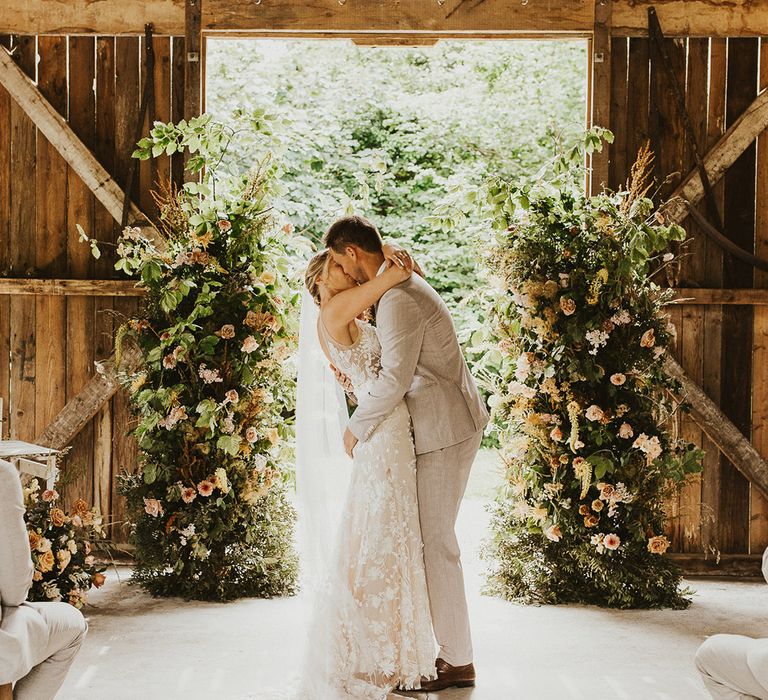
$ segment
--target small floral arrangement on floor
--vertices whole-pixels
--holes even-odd
[[[669,244],[685,240],[685,230],[656,213],[648,193],[653,156],[647,150],[641,151],[626,190],[584,196],[584,148],[596,148],[611,133],[597,128],[586,133],[585,145],[556,156],[551,166],[528,181],[492,181],[480,199],[494,236],[487,250],[487,265],[496,284],[492,297],[493,336],[488,349],[495,366],[491,403],[508,480],[494,512],[492,541],[487,548],[490,590],[507,598],[535,602],[581,602],[617,607],[685,607],[688,603],[676,565],[663,555],[670,544],[665,534],[664,500],[672,485],[701,470],[702,450],[669,434],[669,419],[680,407],[671,397],[679,387],[663,370],[663,356],[675,339],[675,329],[663,310],[672,294],[655,284],[651,277],[672,260]]]
[[[23,489],[26,511],[25,515],[32,560],[35,567],[32,587],[27,598],[32,601],[64,601],[80,609],[87,601],[88,594],[92,586],[101,587],[106,579],[104,572],[106,567],[97,565],[93,552],[94,546],[104,539],[101,516],[97,515],[82,499],[76,500],[70,513],[65,512],[60,505],[58,492],[52,489],[40,490],[39,483],[36,479],[30,479]]]

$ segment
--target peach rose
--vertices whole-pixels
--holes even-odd
[[[619,437],[626,439],[633,437],[634,433],[632,428],[629,423],[624,422],[620,427],[618,433]]]
[[[595,512],[599,512],[603,509],[604,505],[602,501],[598,499],[596,499],[592,501],[591,507]]]
[[[60,527],[64,525],[66,521],[66,516],[64,511],[59,508],[53,508],[50,513],[50,519],[53,525],[57,527]]]
[[[43,492],[41,497],[43,501],[50,502],[54,501],[54,500],[58,499],[59,495],[57,491],[49,489],[47,489]]]
[[[560,442],[563,440],[563,436],[562,431],[559,427],[555,427],[550,433],[550,437],[553,441]]]
[[[603,540],[603,544],[606,549],[612,550],[616,550],[620,547],[621,542],[620,538],[614,532],[605,536]]]
[[[40,543],[42,538],[37,532],[33,531],[28,531],[28,537],[31,551],[34,551],[38,547]]]
[[[575,313],[576,308],[576,304],[574,300],[570,298],[564,297],[560,297],[560,308],[564,315],[569,316]]]
[[[191,487],[184,487],[181,492],[181,496],[182,500],[186,503],[191,503],[195,499],[197,494],[195,489]]]
[[[67,550],[59,550],[56,556],[58,563],[59,573],[63,572],[71,561],[71,553]]]
[[[229,339],[234,338],[235,334],[235,330],[234,325],[230,324],[224,324],[216,334],[225,339]]]
[[[148,514],[153,517],[157,517],[163,514],[164,511],[162,505],[159,500],[152,498],[148,498],[144,497],[145,511]]]
[[[649,538],[647,546],[649,552],[660,555],[665,553],[670,545],[669,541],[666,536],[656,536]]]
[[[586,418],[591,421],[598,421],[602,419],[604,415],[603,411],[600,407],[595,404],[589,406],[585,412]]]
[[[594,515],[588,515],[584,517],[584,525],[587,527],[593,527],[597,525],[599,521],[598,517]]]
[[[95,587],[99,588],[103,585],[106,580],[106,576],[100,572],[96,572],[92,578],[92,582]]]
[[[41,572],[45,573],[51,571],[55,563],[55,559],[52,551],[50,549],[42,554],[38,557],[38,568]]]
[[[590,514],[590,510],[588,505],[584,504],[580,505],[580,506],[578,511],[580,515],[585,516],[586,516]]]
[[[618,386],[623,385],[626,381],[626,375],[622,373],[616,373],[610,376],[610,380],[613,385]]]
[[[559,542],[562,537],[562,533],[560,527],[557,525],[553,525],[545,529],[544,533],[547,538],[548,539],[555,542]]]
[[[89,510],[89,507],[86,501],[82,499],[77,499],[73,505],[73,513],[78,514],[82,514]]]

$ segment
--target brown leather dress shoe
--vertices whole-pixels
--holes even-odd
[[[473,663],[461,666],[453,666],[449,664],[441,658],[436,659],[436,667],[438,678],[434,680],[430,680],[422,679],[421,686],[421,690],[428,692],[437,691],[452,687],[471,687],[475,685],[476,674]]]

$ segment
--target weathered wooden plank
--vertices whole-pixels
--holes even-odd
[[[177,122],[183,118],[184,112],[184,78],[185,56],[185,42],[184,37],[172,37],[171,98],[171,120]],[[171,158],[171,175],[175,186],[182,187],[184,180],[184,157],[182,153],[175,153]]]
[[[751,307],[729,306],[723,310],[723,339],[722,378],[723,386],[729,389],[722,394],[721,408],[745,436],[751,436],[751,389],[753,316]],[[724,194],[725,198],[723,224],[730,239],[745,251],[754,251],[755,144],[750,144],[724,175]],[[720,519],[723,551],[739,553],[749,552],[749,483],[737,470],[742,466],[733,464],[736,469],[729,468],[728,461],[723,461]],[[726,126],[730,127],[743,113],[756,98],[758,43],[756,39],[729,39],[726,108]],[[724,285],[734,287],[752,287],[753,268],[735,259],[725,265]]]
[[[595,18],[593,35],[589,44],[591,51],[588,64],[591,72],[590,86],[591,92],[589,121],[591,125],[609,128],[611,123],[611,52],[612,44],[610,36],[612,3],[595,3]],[[592,153],[589,159],[590,173],[589,191],[593,194],[600,192],[609,182],[609,161],[610,149],[606,143],[601,151]]]
[[[668,354],[664,361],[664,371],[681,383],[681,393],[691,405],[691,414],[701,428],[738,469],[741,475],[764,493],[768,495],[768,463],[762,458],[742,432],[712,401],[697,384],[690,379],[676,360]],[[746,517],[741,521],[736,521],[746,523]]]
[[[36,154],[36,132],[34,124],[16,103],[11,104],[11,141],[10,160],[12,165],[23,163],[24,167],[13,167],[10,188],[10,267],[14,274],[23,274],[36,266],[35,237],[28,232],[36,230],[36,187],[35,176]],[[9,434],[12,438],[28,440],[34,437],[36,392],[35,387],[36,368],[35,353],[35,299],[31,297],[12,298],[10,302],[11,365],[12,369],[10,385],[11,404]],[[15,71],[36,77],[36,36],[21,36],[14,39],[15,49],[14,55],[18,65],[0,48],[0,54],[10,61]]]
[[[756,308],[754,312],[752,372],[752,442],[756,449],[764,458],[768,458],[768,308]],[[755,209],[755,253],[762,257],[768,257],[768,133],[764,132],[757,139],[757,167]],[[768,500],[753,488],[750,495],[750,552],[761,553],[768,545]],[[759,89],[768,89],[768,39],[763,38],[760,43]],[[761,287],[768,292],[768,273],[754,270],[754,285]]]
[[[609,170],[608,181],[609,187],[615,190],[621,189],[627,180],[629,171],[627,159],[628,121],[627,110],[628,88],[628,38],[612,38],[611,43],[611,95],[610,128],[614,135],[614,143],[608,146],[609,158]]]
[[[719,556],[706,556],[701,554],[683,553],[668,553],[669,558],[680,566],[686,576],[700,576],[757,577],[763,580],[761,568],[762,558],[760,554],[723,554]]]
[[[114,108],[115,116],[115,150],[114,173],[118,182],[123,182],[127,174],[139,110],[139,42],[138,38],[118,37],[115,44],[115,63],[116,75]],[[127,393],[122,390],[115,394],[112,403],[113,421],[112,488],[111,515],[116,522],[124,522],[126,514],[125,499],[117,492],[117,476],[122,472],[135,472],[138,467],[138,452],[135,440],[126,434],[134,424]],[[136,301],[128,298],[116,298],[114,302],[115,324],[119,324],[136,313]],[[124,540],[127,533],[120,525],[112,528],[112,537],[118,540]],[[131,196],[138,198],[138,181],[135,181],[136,188]]]
[[[627,176],[631,167],[636,160],[639,149],[649,138],[649,42],[647,38],[631,38],[629,42],[628,74],[627,81],[631,88],[628,93],[627,99],[626,122],[626,148]]]
[[[6,90],[0,86],[0,273],[6,274],[10,265],[10,224],[11,162],[11,110],[12,100]],[[0,297],[0,356],[10,358],[10,297]],[[0,362],[0,395],[4,400],[1,408],[0,420],[7,430],[10,407],[10,362]],[[11,36],[0,36],[0,50],[11,47]]]
[[[384,31],[388,32],[481,30],[506,33],[543,32],[590,32],[593,24],[593,3],[583,1],[551,0],[543,5],[533,3],[509,3],[502,0],[468,3],[458,0],[448,0],[443,4],[418,0],[350,2],[341,5],[338,0],[285,0],[279,3],[253,2],[246,0],[215,0],[204,10],[203,27],[206,31],[232,32],[261,30],[307,32]],[[87,0],[6,0],[0,31],[5,33],[34,32],[40,34],[142,34],[145,22],[153,22],[158,34],[175,35],[183,33],[184,0],[135,0],[131,3],[109,0],[94,3]],[[650,5],[656,6],[667,36],[756,36],[768,34],[764,5],[750,0],[734,0],[726,4],[712,0],[613,0],[613,36],[641,36],[647,33],[647,10]]]
[[[67,164],[46,139],[41,136],[37,139],[36,184],[37,188],[36,207],[36,268],[41,276],[65,276],[67,272]],[[66,366],[66,304],[64,299],[39,295],[36,299],[36,389],[38,397],[35,408],[35,433],[40,433],[65,404]],[[39,37],[38,87],[41,93],[63,117],[67,112],[67,38],[60,36]]]
[[[678,297],[671,303],[682,305],[704,305],[708,306],[731,305],[761,306],[768,304],[768,290],[759,288],[749,289],[695,288],[674,288]]]
[[[33,82],[20,71],[6,51],[0,51],[0,83],[9,91],[16,103],[34,122],[37,127],[62,156],[73,170],[117,220],[121,218],[123,194],[119,186],[98,162],[92,154],[77,137],[64,119],[40,94]],[[131,211],[132,220],[146,224],[146,219],[135,206]]]
[[[97,58],[96,67],[96,132],[95,155],[108,172],[114,172],[115,128],[114,110],[115,84],[114,37],[98,37],[96,43]],[[112,480],[111,476],[113,447],[112,404],[111,399],[102,405],[94,417],[94,433],[93,450],[94,456],[93,503],[106,518],[111,512]],[[114,331],[113,316],[113,299],[109,297],[96,297],[94,301],[94,354],[97,362],[112,356]],[[97,202],[94,213],[94,230],[99,232],[99,238],[109,243],[116,243],[118,228],[107,210]],[[102,245],[102,256],[94,262],[94,273],[103,280],[117,276],[113,266],[116,260],[115,247]],[[134,282],[123,280],[109,280],[110,285],[118,285],[135,290]]]
[[[166,123],[171,120],[171,39],[167,37],[155,37],[153,42],[154,52],[154,87],[155,97],[154,101],[155,121],[160,121]],[[154,216],[155,204],[151,194],[152,190],[159,191],[163,187],[167,186],[170,176],[170,157],[163,154],[155,159],[140,161],[139,177],[140,189],[140,199],[139,203],[142,210]],[[149,119],[149,109],[144,123],[143,134],[148,134],[152,126]],[[152,162],[156,168],[156,181],[152,176]]]
[[[336,0],[288,0],[278,3],[256,3],[249,0],[215,0],[206,4],[202,20],[203,30],[210,31],[253,30],[390,32],[472,30],[510,33],[531,32],[588,32],[592,30],[595,4],[588,0],[550,0],[545,6],[490,0],[478,3],[467,3],[462,0],[449,0],[444,4],[419,0],[402,0],[395,4],[385,0],[341,4]],[[141,35],[147,22],[152,22],[158,35],[183,35],[185,3],[181,0],[146,0],[127,3],[116,0],[102,0],[97,4],[84,0],[52,1],[48,0],[8,0],[0,24],[0,32],[26,31],[35,33]]]
[[[143,296],[145,292],[140,288],[136,287],[136,282],[129,280],[91,279],[50,279],[28,278],[0,278],[0,295],[68,296],[98,296],[103,297],[126,296]]]
[[[719,510],[721,483],[720,454],[716,446],[705,433],[702,443],[705,452],[702,475],[702,545],[707,555],[719,552]],[[710,148],[721,139],[725,131],[725,110],[727,49],[727,40],[714,39],[709,42],[709,91],[706,148]],[[703,361],[702,389],[719,407],[721,394],[722,312],[721,306],[710,306],[705,309],[704,326],[705,351]],[[709,287],[723,287],[723,255],[721,249],[707,238],[705,245],[704,283]],[[713,183],[713,191],[719,211],[723,211],[723,182]]]
[[[95,100],[93,89],[95,74],[95,38],[87,36],[70,37],[70,103],[69,126],[89,155],[95,143]],[[67,296],[66,300],[67,308],[67,378],[66,397],[68,403],[87,385],[94,373],[94,311],[93,298],[85,296]],[[76,223],[89,232],[94,231],[94,196],[78,173],[72,167],[69,172],[68,223],[68,245],[67,252],[69,277],[86,280],[93,277],[94,261],[88,245],[80,241]],[[69,482],[64,492],[65,500],[72,503],[77,497],[93,503],[93,423],[88,423],[72,438],[71,449],[65,460]]]

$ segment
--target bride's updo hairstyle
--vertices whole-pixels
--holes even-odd
[[[326,249],[316,254],[310,261],[305,272],[305,285],[307,289],[317,305],[320,306],[320,296],[318,283],[325,272],[327,262],[330,252]]]

